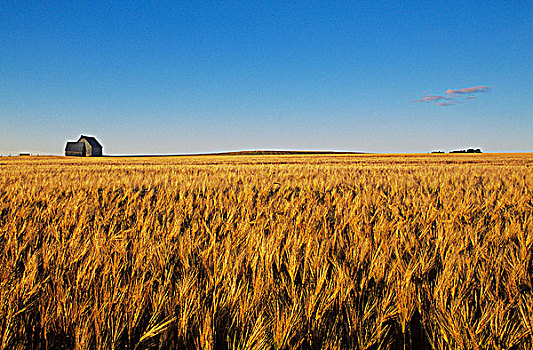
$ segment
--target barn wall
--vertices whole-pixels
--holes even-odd
[[[67,144],[65,148],[65,155],[68,156],[85,156],[86,154],[85,144],[81,142],[67,142]]]
[[[68,150],[70,151],[66,151],[66,156],[84,156],[86,155],[82,153],[84,152],[77,151],[74,151]]]
[[[92,156],[102,156],[102,148],[98,147],[92,147]]]

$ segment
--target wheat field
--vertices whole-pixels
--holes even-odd
[[[533,335],[533,154],[444,155],[297,155],[148,157],[128,158],[0,157],[0,343],[2,349],[481,349],[532,349]]]

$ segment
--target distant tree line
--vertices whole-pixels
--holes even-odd
[[[482,153],[481,149],[477,148],[478,149],[468,148],[470,149],[462,150],[453,150],[448,153]],[[430,153],[438,153],[442,154],[446,152],[442,151],[433,151]]]

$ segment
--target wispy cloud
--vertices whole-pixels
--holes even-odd
[[[491,88],[484,86],[478,86],[476,87],[465,88],[457,89],[450,89],[446,90],[447,95],[448,94],[472,94],[476,93],[489,92]]]
[[[428,103],[441,100],[446,99],[444,96],[428,95],[422,98],[423,99],[413,101],[413,102],[420,103]]]
[[[437,102],[436,105],[441,106],[451,106],[456,104],[460,102],[457,101],[448,101],[444,102]]]
[[[447,89],[445,92],[446,95],[440,95],[428,94],[428,92],[423,92],[427,95],[418,100],[412,102],[419,103],[435,103],[435,105],[444,107],[448,106],[452,106],[463,102],[469,100],[475,99],[479,93],[483,93],[490,92],[492,88],[485,86],[477,86],[473,87],[462,88],[452,89]]]

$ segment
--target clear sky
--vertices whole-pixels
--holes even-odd
[[[63,154],[66,140],[77,140],[80,134],[97,136],[107,154],[169,154],[254,149],[334,150],[381,152],[422,152],[477,147],[489,152],[533,151],[533,1],[262,1],[17,1],[0,1],[0,154],[20,152]]]

